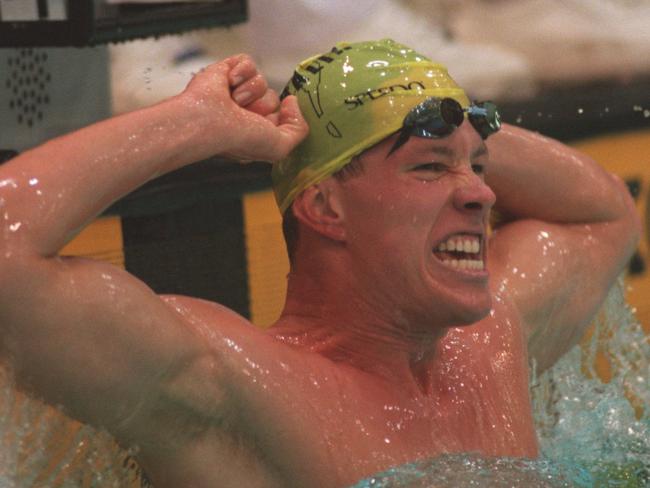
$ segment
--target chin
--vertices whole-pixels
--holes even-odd
[[[463,310],[456,321],[455,327],[459,327],[472,325],[488,316],[491,310],[491,305],[486,307],[477,308],[473,308],[470,310]]]
[[[446,302],[444,317],[440,317],[446,319],[443,324],[446,327],[460,327],[472,325],[488,316],[492,308],[492,297],[488,294],[482,294],[479,296],[466,296],[459,300],[450,300]],[[436,315],[440,316],[440,307],[437,307]]]

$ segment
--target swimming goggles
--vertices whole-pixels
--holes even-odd
[[[468,108],[463,109],[459,102],[451,98],[444,98],[430,97],[413,108],[406,116],[399,137],[388,154],[391,154],[404,144],[412,136],[434,139],[444,137],[451,134],[455,129],[461,125],[464,119],[464,113],[467,112],[468,118],[475,130],[485,139],[499,130],[501,126],[500,117],[496,105],[489,101],[472,103]]]

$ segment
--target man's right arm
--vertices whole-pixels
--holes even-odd
[[[0,167],[0,335],[3,359],[13,369],[19,382],[51,403],[62,405],[74,416],[126,436],[132,420],[154,406],[169,385],[178,385],[178,378],[199,364],[213,386],[220,383],[220,371],[212,348],[176,312],[133,276],[109,265],[83,259],[57,257],[58,251],[82,228],[111,203],[152,178],[213,155],[245,159],[276,160],[288,153],[306,135],[306,126],[292,97],[280,103],[247,57],[235,57],[209,67],[197,75],[182,94],[150,108],[104,121],[26,152]]]

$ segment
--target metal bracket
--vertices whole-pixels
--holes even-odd
[[[145,3],[108,3],[102,0],[0,0],[0,47],[55,47],[72,46],[81,47],[168,34],[174,34],[195,29],[237,24],[247,19],[247,0],[216,0],[210,1]]]

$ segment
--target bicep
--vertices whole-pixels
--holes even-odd
[[[489,248],[489,262],[492,268],[493,284],[496,294],[507,293],[513,300],[523,317],[530,355],[535,358],[542,369],[551,365],[563,354],[579,341],[585,329],[597,311],[611,286],[625,265],[631,251],[627,222],[617,222],[586,224],[554,224],[533,220],[521,220],[504,225],[493,233]]]
[[[6,355],[19,383],[49,403],[61,405],[73,416],[112,430],[119,428],[148,407],[160,394],[160,386],[181,367],[202,353],[203,343],[185,324],[181,317],[162,301],[146,285],[124,271],[108,264],[75,258],[34,259],[28,266],[3,268],[11,277],[13,283],[2,292],[0,318],[3,322],[3,344]]]

